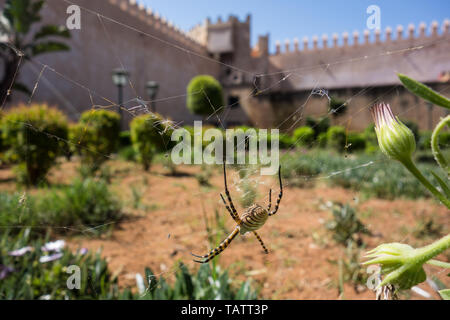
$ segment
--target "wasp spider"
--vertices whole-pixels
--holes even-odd
[[[269,216],[275,215],[277,213],[283,193],[281,177],[281,165],[279,168],[278,176],[279,180],[280,190],[279,195],[274,210],[271,212],[271,188],[269,192],[269,203],[267,209],[264,208],[257,204],[250,206],[240,217],[237,212],[232,201],[227,185],[225,162],[224,162],[223,167],[225,194],[229,202],[229,206],[222,194],[220,194],[221,198],[224,203],[226,208],[237,225],[231,234],[216,247],[207,254],[202,256],[192,254],[193,256],[202,259],[193,261],[200,263],[207,263],[226,249],[234,238],[239,234],[244,234],[248,232],[252,232],[258,240],[264,250],[267,255],[268,251],[263,241],[256,231],[262,227],[267,220]]]

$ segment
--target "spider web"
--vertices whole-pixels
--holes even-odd
[[[114,19],[99,12],[80,6],[81,10],[87,14],[95,15],[101,25],[104,35],[112,46],[104,49],[112,52],[119,66],[125,69],[125,65],[121,57],[114,48],[112,39],[113,35],[106,25],[105,21],[158,41],[174,50],[186,53],[186,60],[195,71],[196,67],[191,57],[202,59],[239,71],[252,77],[254,89],[247,97],[241,98],[239,102],[220,106],[214,106],[205,91],[194,92],[193,95],[202,94],[211,102],[211,113],[206,119],[216,119],[221,129],[226,129],[224,123],[229,115],[229,110],[236,104],[270,91],[289,79],[294,78],[301,79],[310,72],[321,69],[320,75],[316,80],[305,101],[297,105],[294,110],[273,128],[282,128],[286,123],[291,123],[287,129],[292,130],[304,119],[309,101],[314,97],[330,101],[329,90],[321,85],[322,77],[331,68],[337,65],[351,65],[357,62],[396,55],[401,55],[407,52],[419,51],[434,45],[443,39],[431,41],[420,46],[409,47],[393,51],[386,51],[370,56],[366,55],[350,59],[340,60],[330,63],[290,69],[269,73],[263,73],[251,72],[200,54],[178,44],[169,42],[150,33],[139,30],[132,26]],[[36,76],[36,80],[33,86],[32,92],[27,103],[32,104],[35,94],[43,88],[39,85],[43,82],[48,90],[66,100],[70,100],[62,95],[45,76],[48,72],[56,75],[62,80],[84,90],[89,97],[92,112],[101,109],[111,109],[120,108],[132,117],[144,114],[156,117],[150,107],[152,103],[165,102],[182,98],[186,98],[189,94],[179,94],[156,99],[151,101],[143,98],[138,94],[135,85],[129,77],[128,85],[135,96],[119,105],[113,98],[103,96],[94,87],[90,87],[59,71],[49,63],[45,63],[35,58],[26,62]],[[228,183],[230,191],[235,195],[245,196],[251,191],[246,191],[242,183],[247,182],[257,187],[262,186],[267,190],[272,189],[277,196],[278,184],[277,180],[273,179],[269,182],[258,175],[256,167],[242,166],[236,166],[234,171],[228,170]],[[325,180],[341,174],[359,170],[367,170],[367,175],[372,165],[389,161],[384,156],[366,163],[342,168],[338,170],[314,175],[297,177],[306,181],[315,180]],[[211,190],[193,193],[194,199],[203,202],[202,198],[207,197],[217,198],[216,207],[227,221],[226,226],[229,231],[234,225],[232,220],[220,201],[218,190]],[[78,232],[88,237],[94,237],[93,231],[108,225],[114,225],[119,221],[110,221],[100,225],[89,227],[69,226],[59,227],[45,226],[32,228],[39,228],[46,229],[50,228]],[[395,85],[376,98],[351,113],[350,119],[365,111],[375,103],[381,101],[402,86]],[[350,96],[341,106],[334,110],[330,110],[314,116],[330,116],[355,98],[366,94],[376,87],[368,86],[360,89],[357,93]],[[83,148],[80,144],[54,135],[34,127],[28,123],[24,124],[38,134],[42,134],[51,139],[63,142],[68,146]],[[174,275],[179,269],[178,264],[171,267],[160,267],[161,271],[156,273],[154,277]],[[267,87],[259,87],[257,79],[279,76],[279,80],[275,81]],[[6,43],[17,55],[20,59],[16,74],[23,63],[24,54],[10,43]],[[162,122],[172,129],[182,128],[183,123],[166,119]],[[267,193],[257,194],[256,203],[267,203]],[[183,257],[184,265],[195,266],[189,254],[185,253]],[[158,241],[175,241],[170,226],[167,231],[167,237]],[[65,113],[71,116],[80,116],[81,110],[75,108]],[[334,125],[348,126],[348,119],[335,121]],[[269,257],[264,258],[267,265],[277,262],[277,258]],[[32,227],[32,226],[0,226],[0,229]],[[414,109],[418,105],[414,105],[399,113],[399,116]],[[194,251],[205,251],[209,252],[209,248],[198,246]],[[287,189],[290,183],[284,182],[285,193],[294,191]],[[317,139],[307,145],[312,148],[318,144]],[[450,86],[446,86],[440,93],[449,93]],[[68,0],[60,0],[70,5],[80,5]],[[150,288],[154,284],[153,279],[146,279]],[[282,200],[279,211],[275,217],[282,214],[283,204]],[[270,238],[261,236],[267,238],[266,243],[270,252]],[[0,110],[5,109],[6,99],[1,104]],[[107,159],[114,159],[111,155],[101,154]],[[294,145],[283,153],[294,151]],[[69,153],[69,148],[62,148],[63,153]],[[25,200],[17,205],[27,205]],[[95,98],[99,99],[102,103],[95,103]],[[259,248],[259,243],[255,240],[254,245]],[[302,141],[302,136],[294,144]],[[223,115],[219,116],[220,111],[225,111]],[[275,218],[269,223],[276,223]],[[26,192],[22,197],[26,200]],[[272,197],[273,204],[276,197]]]

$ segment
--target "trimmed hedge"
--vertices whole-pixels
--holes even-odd
[[[83,113],[78,124],[72,127],[70,131],[70,139],[75,147],[77,152],[81,157],[82,166],[89,169],[88,171],[92,173],[96,172],[112,153],[116,152],[119,146],[120,126],[120,116],[115,112],[104,110],[91,110]]]
[[[344,127],[340,126],[333,126],[328,129],[327,134],[327,146],[336,150],[336,151],[343,152],[345,148],[346,144],[346,131]]]
[[[153,158],[156,153],[166,151],[172,148],[174,144],[171,140],[171,135],[173,130],[168,123],[167,125],[159,114],[146,114],[134,118],[131,122],[130,125],[131,140],[139,161],[143,166],[146,171],[150,168]]]
[[[300,145],[305,146],[309,146],[313,143],[315,136],[315,132],[311,127],[305,126],[304,126],[297,128],[293,133],[293,143],[298,146]]]
[[[220,84],[214,77],[207,75],[200,75],[193,78],[189,83],[187,89],[187,107],[191,113],[199,115],[206,116],[211,114],[215,112],[214,109],[217,110],[222,107],[224,103],[223,92],[222,86]]]
[[[6,113],[1,123],[2,139],[4,144],[8,145],[9,149],[7,152],[6,157],[10,162],[17,163],[16,169],[18,181],[25,184],[35,185],[43,180],[50,169],[55,163],[57,157],[67,150],[66,140],[68,133],[68,125],[67,120],[63,113],[56,109],[49,108],[46,104],[27,106],[23,105],[13,109]]]

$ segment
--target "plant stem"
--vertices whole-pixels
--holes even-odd
[[[444,268],[449,268],[450,270],[450,263],[440,261],[432,259],[428,261],[427,260],[427,265],[428,264]]]
[[[402,163],[422,184],[437,198],[448,208],[450,209],[450,199],[449,199],[444,195],[439,192],[422,174],[411,159],[403,159]]]
[[[450,234],[447,235],[431,244],[421,248],[417,249],[419,253],[418,259],[419,259],[418,263],[421,263],[430,262],[431,259],[447,249],[450,248]],[[439,263],[444,264],[443,262],[432,260],[434,265],[439,262]]]
[[[441,167],[447,174],[448,175],[450,175],[450,169],[447,160],[442,153],[439,147],[438,139],[440,131],[447,125],[450,125],[450,115],[448,115],[440,121],[433,131],[431,142],[431,147],[433,155],[438,163]]]

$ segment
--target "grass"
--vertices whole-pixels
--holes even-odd
[[[60,232],[89,230],[90,234],[98,234],[109,229],[109,224],[116,222],[122,218],[121,205],[109,190],[105,181],[88,178],[84,180],[76,179],[70,186],[59,188],[50,188],[36,195],[32,195],[0,193],[0,225],[11,227],[13,231],[20,232],[20,226],[25,226],[33,228],[33,233],[44,234],[48,230]]]

